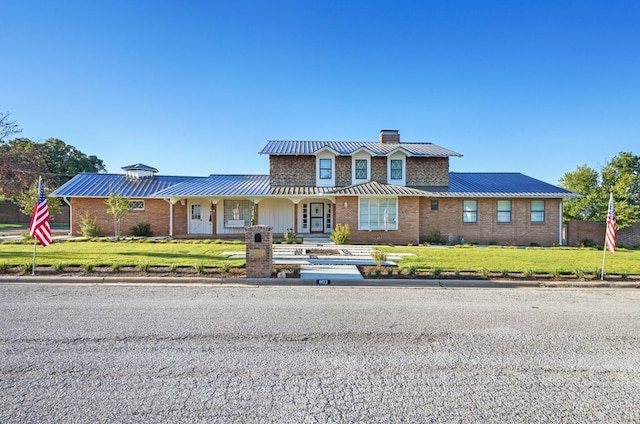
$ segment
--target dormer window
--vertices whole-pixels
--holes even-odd
[[[390,156],[387,163],[388,181],[390,184],[401,185],[405,185],[406,181],[406,156],[401,153],[397,153]]]
[[[368,161],[365,159],[356,159],[355,162],[355,179],[358,180],[364,180],[368,179]]]
[[[322,179],[331,179],[332,177],[332,160],[330,159],[320,159],[319,162],[319,178]]]
[[[391,169],[390,178],[392,180],[402,180],[403,172],[403,161],[399,159],[394,159],[390,161],[390,171]]]
[[[332,152],[328,151],[324,151],[317,154],[316,159],[316,186],[323,187],[331,187],[335,186],[335,156]]]

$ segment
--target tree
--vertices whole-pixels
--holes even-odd
[[[5,197],[10,198],[17,198],[23,191],[28,191],[38,176],[48,174],[48,172],[41,146],[25,138],[18,138],[1,145],[0,146],[0,189]],[[58,185],[51,184],[54,188]]]
[[[106,171],[103,161],[99,159],[94,155],[88,156],[72,146],[67,144],[63,141],[56,138],[48,138],[42,145],[42,149],[47,168],[49,173],[58,186],[63,184],[79,173],[84,172],[94,173]]]
[[[39,196],[39,180],[34,181],[29,189],[20,193],[17,199],[20,210],[24,215],[30,216],[33,214],[34,208]],[[48,197],[52,190],[48,188],[46,180],[45,183],[45,193],[47,197],[47,206],[50,216],[57,214],[60,210],[60,202],[58,198]]]
[[[22,132],[22,129],[19,128],[15,121],[9,120],[10,113],[6,112],[4,113],[0,112],[0,144],[6,142],[9,138],[11,136],[18,133]]]
[[[579,167],[573,172],[564,174],[559,185],[582,196],[581,198],[566,200],[564,208],[565,218],[572,219],[605,222],[609,197],[609,193],[613,193],[618,228],[627,227],[640,220],[640,157],[636,156],[629,152],[620,152],[604,166],[599,173],[595,170],[584,165]]]
[[[88,156],[72,146],[68,145],[61,140],[54,138],[49,138],[43,143],[36,143],[27,138],[18,138],[0,145],[0,190],[7,198],[15,198],[22,192],[29,189],[32,183],[41,175],[47,179],[47,183],[53,188],[59,187],[80,172],[105,172],[103,161],[94,156]]]
[[[106,212],[114,217],[114,237],[117,238],[120,236],[121,220],[131,211],[131,204],[130,199],[124,197],[116,194],[110,193],[105,203],[108,207]]]

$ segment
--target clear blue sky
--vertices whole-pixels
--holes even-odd
[[[465,155],[451,160],[451,171],[520,172],[556,185],[561,176],[584,164],[599,169],[621,150],[640,154],[640,1],[601,0],[363,1],[334,0],[196,1],[69,1],[0,0],[2,61],[0,68],[0,111],[10,111],[26,137],[39,142],[53,136],[104,161],[109,172],[121,172],[120,167],[140,162],[157,168],[165,175],[190,175],[268,173],[268,158],[257,154],[268,139],[375,141],[380,129],[399,129],[403,141],[433,142]]]

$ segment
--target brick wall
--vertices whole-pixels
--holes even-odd
[[[145,199],[145,210],[141,211],[132,211],[127,214],[121,222],[121,235],[129,235],[131,227],[141,222],[146,222],[151,224],[151,229],[156,236],[165,236],[169,235],[169,220],[170,214],[169,210],[170,206],[168,202],[160,199]],[[101,235],[110,236],[114,236],[114,225],[113,216],[107,213],[107,206],[104,198],[72,198],[71,202],[73,209],[71,228],[72,235],[81,235],[80,224],[82,219],[88,211],[90,218],[96,218],[101,231]],[[174,207],[174,234],[186,234],[186,206],[183,206],[178,203]],[[184,228],[183,232],[179,233],[178,230]]]
[[[411,186],[448,186],[449,182],[449,158],[424,158],[408,157],[406,161],[406,185]]]
[[[526,246],[534,243],[544,246],[550,246],[559,243],[559,199],[545,199],[545,223],[531,223],[530,218],[530,199],[512,199],[512,210],[511,223],[497,223],[497,199],[473,199],[478,201],[478,218],[477,223],[462,223],[462,217],[463,199],[452,199],[440,198],[438,211],[431,211],[431,198],[421,198],[420,205],[421,210],[420,227],[421,242],[434,231],[438,231],[447,240],[450,234],[453,241],[457,242],[459,237],[464,237],[465,243],[472,243],[487,244],[493,242],[504,245],[513,245]]]
[[[31,217],[22,213],[19,205],[12,203],[0,203],[0,223],[11,224],[26,224],[30,223]],[[70,208],[66,205],[62,205],[58,213],[50,217],[50,223],[68,224],[70,217]]]
[[[316,162],[314,156],[282,156],[270,155],[270,181],[272,186],[315,186],[316,180]]]
[[[335,162],[336,172],[335,179],[335,183],[337,187],[341,187],[348,186],[352,184],[352,160],[351,156],[337,156]]]
[[[399,229],[386,231],[382,230],[371,231],[367,230],[358,230],[358,198],[354,196],[344,196],[336,199],[336,206],[335,210],[336,222],[349,225],[350,229],[350,234],[349,241],[352,243],[359,243],[378,244],[382,243],[407,244],[417,244],[419,241],[419,217],[420,213],[419,208],[419,198],[415,197],[402,197],[398,198],[398,217]],[[344,206],[345,201],[349,205],[345,210]]]
[[[387,184],[387,163],[385,157],[372,157],[371,166],[371,178],[372,180],[382,184]]]
[[[588,221],[574,221],[567,221],[567,244],[570,246],[578,246],[585,240],[590,240],[598,246],[603,246],[606,229],[603,223]],[[616,243],[617,247],[636,248],[640,247],[640,222],[629,227],[618,229],[616,233]]]
[[[273,236],[272,229],[266,226],[257,225],[245,228],[246,264],[246,273],[248,278],[267,278],[271,276],[273,265],[273,251],[272,246]]]

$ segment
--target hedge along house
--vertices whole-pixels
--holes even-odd
[[[245,227],[252,224],[269,225],[276,235],[291,229],[298,235],[329,234],[337,223],[350,225],[351,243],[421,243],[438,232],[446,241],[524,245],[536,244],[543,245],[562,244],[562,198],[576,196],[571,192],[519,173],[458,173],[449,171],[449,158],[462,155],[431,143],[401,143],[398,130],[382,130],[378,141],[360,142],[334,141],[268,141],[259,154],[269,155],[269,175],[211,175],[207,177],[174,177],[158,175],[156,169],[140,164],[123,168],[126,174],[79,174],[52,194],[63,198],[72,206],[71,233],[79,235],[81,216],[96,217],[104,230],[113,225],[104,201],[111,192],[131,199],[133,209],[121,225],[123,229],[147,221],[155,234],[173,237],[243,237]]]

